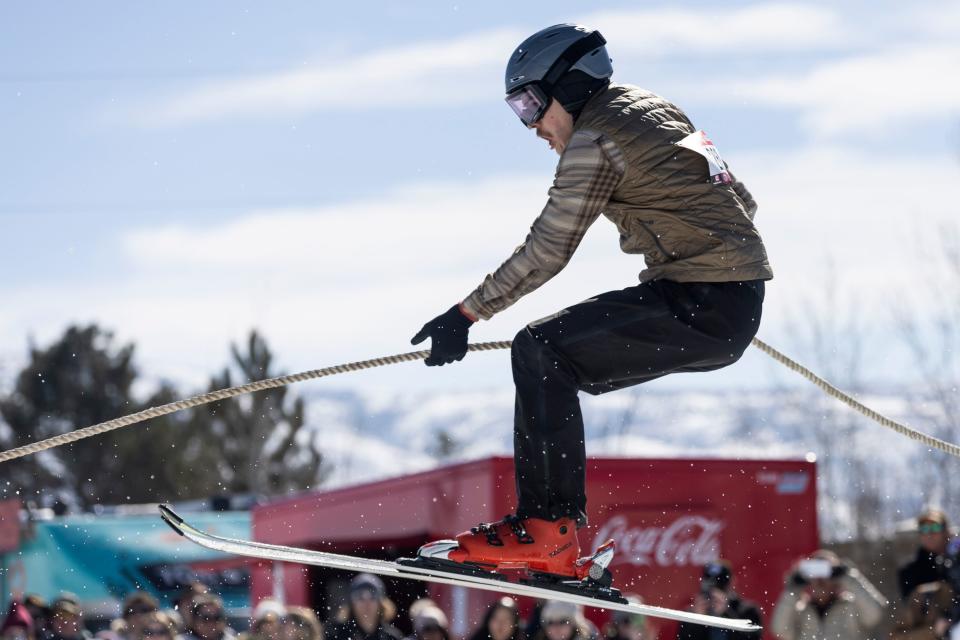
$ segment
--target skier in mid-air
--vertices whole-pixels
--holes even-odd
[[[604,293],[529,324],[514,337],[511,356],[516,393],[514,436],[517,503],[516,515],[422,547],[418,555],[425,563],[476,565],[488,569],[524,567],[531,571],[582,580],[588,575],[592,559],[581,560],[576,528],[586,523],[584,428],[577,395],[581,390],[595,395],[631,386],[671,373],[715,370],[738,360],[759,328],[765,281],[773,277],[765,249],[752,220],[757,205],[743,184],[736,179],[704,132],[696,130],[684,113],[662,97],[634,86],[611,83],[612,65],[600,33],[577,25],[550,26],[526,39],[511,56],[506,69],[506,101],[523,122],[561,156],[547,203],[521,246],[460,303],[424,325],[412,343],[432,338],[428,367],[461,360],[467,351],[469,327],[480,318],[489,319],[563,270],[589,227],[602,214],[618,227],[622,251],[644,256],[646,267],[635,286]]]

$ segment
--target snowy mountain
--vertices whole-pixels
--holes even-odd
[[[939,487],[922,487],[915,466],[940,458],[910,440],[863,418],[813,388],[733,391],[665,391],[646,387],[598,397],[581,394],[588,454],[648,457],[791,458],[816,457],[820,467],[821,503],[828,531],[833,525],[838,536],[856,525],[855,504],[867,496],[883,495],[884,513],[876,513],[878,523],[921,502],[937,501]],[[442,463],[512,452],[513,389],[495,389],[435,395],[375,395],[347,389],[338,391],[318,390],[308,394],[308,422],[328,460],[335,466],[327,488],[427,469]],[[877,393],[859,399],[892,418],[930,431],[935,412],[913,399]]]

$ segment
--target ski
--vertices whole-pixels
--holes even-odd
[[[192,526],[166,505],[159,505],[161,517],[175,532],[195,543],[211,549],[248,557],[320,566],[357,572],[367,572],[389,577],[452,585],[534,598],[559,600],[581,605],[627,612],[659,618],[739,631],[759,631],[760,627],[748,620],[724,618],[642,604],[632,603],[578,593],[568,582],[552,586],[539,586],[527,583],[510,581],[500,574],[478,570],[457,571],[426,567],[412,560],[393,562],[223,537],[204,532]]]

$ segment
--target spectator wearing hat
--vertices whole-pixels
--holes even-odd
[[[178,630],[177,623],[171,615],[163,611],[157,610],[143,614],[142,619],[138,622],[137,640],[178,640],[180,636]]]
[[[83,627],[83,616],[77,597],[72,594],[64,593],[53,602],[50,608],[48,623],[48,628],[42,640],[91,640],[93,636]]]
[[[920,544],[914,559],[899,569],[898,580],[902,599],[907,600],[911,594],[919,585],[947,580],[953,560],[948,554],[949,528],[945,512],[935,509],[927,509],[918,516],[917,522]]]
[[[469,640],[526,640],[521,624],[519,611],[516,601],[509,597],[502,597],[492,604],[488,609],[481,624]]]
[[[281,626],[287,611],[283,604],[276,600],[267,598],[260,601],[254,609],[249,631],[240,634],[240,640],[281,640],[282,636]]]
[[[198,580],[191,583],[180,592],[174,604],[174,609],[179,615],[181,619],[181,629],[185,631],[189,630],[192,626],[191,613],[193,606],[194,599],[201,595],[209,594],[209,588]]]
[[[226,613],[222,601],[218,596],[208,593],[194,596],[190,611],[187,640],[234,640],[236,636],[235,632],[227,626]]]
[[[377,576],[370,574],[357,574],[350,583],[349,594],[347,605],[338,617],[338,621],[330,625],[328,633],[329,640],[401,640],[402,635],[390,622],[396,614],[396,608],[386,595],[384,584]]]
[[[10,608],[0,628],[0,637],[3,640],[35,640],[35,628],[33,619],[29,611],[23,602],[15,599],[11,603]]]
[[[409,605],[408,610],[408,614],[412,628],[413,621],[420,613],[423,610],[429,608],[434,608],[438,607],[437,603],[429,597],[424,597],[416,600]]]
[[[702,570],[700,589],[694,597],[692,611],[696,613],[734,619],[747,619],[762,627],[762,620],[759,608],[756,604],[739,596],[733,589],[734,577],[731,564],[726,559],[707,563]],[[721,638],[728,640],[756,640],[757,636],[755,632],[740,632],[716,629],[702,625],[687,623],[680,623],[678,630],[677,640],[717,640]]]
[[[540,618],[541,627],[534,640],[590,640],[596,637],[596,631],[584,617],[581,606],[566,602],[553,600],[549,600],[541,607]]]
[[[98,640],[126,640],[127,633],[126,630],[126,623],[123,617],[119,617],[110,621],[107,628],[101,629],[94,633],[94,638]]]
[[[411,619],[414,634],[407,640],[450,640],[447,615],[431,600],[427,600],[423,605],[415,608],[411,606]]]
[[[155,597],[144,591],[135,591],[126,597],[122,605],[122,615],[125,625],[124,637],[130,640],[139,640],[143,625],[150,615],[159,611],[159,602]]]
[[[854,567],[841,561],[835,554],[827,550],[820,550],[795,564],[787,574],[785,587],[775,607],[771,625],[772,632],[784,640],[859,640],[870,637],[870,633],[881,620],[887,603],[885,599],[871,583]]]
[[[621,611],[613,611],[609,622],[604,629],[604,635],[607,640],[654,640],[657,634],[645,615]],[[633,595],[626,595],[627,600],[632,604],[642,604],[643,600],[639,596]]]
[[[289,606],[280,624],[280,640],[324,640],[323,626],[312,609],[298,606]]]

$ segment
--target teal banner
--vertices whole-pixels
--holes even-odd
[[[92,616],[113,616],[119,612],[118,603],[133,590],[144,590],[152,593],[169,606],[180,590],[193,579],[202,581],[223,597],[228,608],[238,612],[248,610],[250,574],[247,561],[195,545],[173,531],[155,515],[107,516],[77,515],[30,523],[22,533],[19,549],[2,554],[3,600],[5,609],[13,593],[36,593],[50,600],[66,590],[79,596],[86,614]],[[248,539],[251,533],[250,512],[190,512],[190,519],[200,527],[223,536]]]

